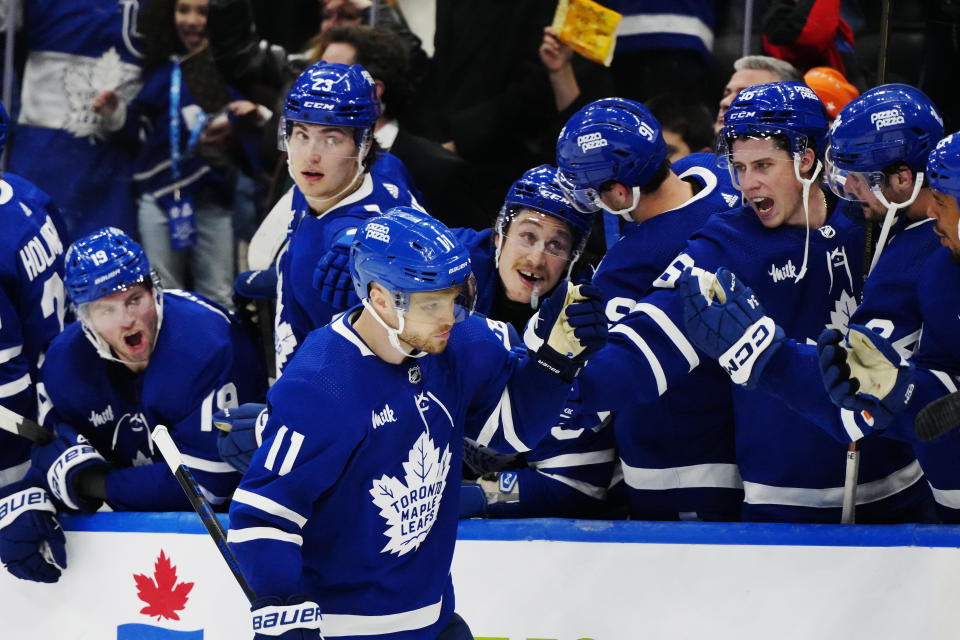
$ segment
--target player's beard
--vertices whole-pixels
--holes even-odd
[[[398,337],[401,341],[419,351],[431,354],[438,354],[443,352],[447,345],[449,338],[438,338],[433,336],[424,338],[420,336],[409,335],[406,331]]]

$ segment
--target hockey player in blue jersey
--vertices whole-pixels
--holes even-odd
[[[919,410],[946,393],[956,392],[960,363],[960,344],[956,327],[957,313],[960,308],[960,210],[957,199],[960,194],[960,136],[953,134],[940,141],[929,155],[925,173],[929,186],[928,211],[935,225],[933,230],[943,246],[932,250],[915,280],[916,288],[913,311],[919,315],[923,329],[919,345],[907,362],[894,334],[888,336],[868,325],[851,325],[849,336],[834,332],[825,332],[818,341],[823,378],[831,397],[843,411],[859,416],[866,412],[873,418],[875,428],[885,427],[884,435],[911,443],[933,493],[940,519],[949,523],[960,523],[960,482],[956,462],[960,453],[960,431],[954,429],[949,434],[929,442],[918,437],[914,429],[914,420]],[[878,271],[887,259],[886,254],[878,264]]]
[[[846,301],[855,299],[861,287],[861,273],[853,267],[862,259],[864,230],[842,214],[834,197],[817,186],[828,121],[825,109],[814,93],[802,84],[788,82],[758,85],[741,93],[726,114],[729,129],[722,139],[719,159],[733,167],[732,177],[749,205],[713,215],[654,283],[654,290],[611,330],[609,346],[594,356],[578,382],[586,408],[615,409],[623,396],[652,400],[701,362],[704,353],[695,349],[685,331],[683,298],[674,287],[685,269],[712,272],[725,265],[751,283],[783,330],[775,337],[771,329],[768,343],[785,333],[795,339],[815,339],[825,325],[845,320]],[[741,386],[755,384],[756,356],[732,371],[736,453],[745,493],[742,516],[745,520],[772,520],[802,522],[839,522],[846,447],[768,395]],[[871,505],[867,517],[886,522],[916,503],[915,480],[897,472],[912,469],[913,456],[882,440],[868,443],[876,453],[864,456],[861,479],[882,488],[887,498]],[[723,352],[705,352],[715,358]]]
[[[594,212],[579,212],[567,202],[556,181],[556,169],[546,164],[528,170],[511,186],[492,230],[452,229],[452,233],[468,251],[477,285],[475,312],[501,324],[501,333],[508,348],[521,343],[516,333],[521,331],[542,300],[549,296],[566,275],[573,282],[589,281],[589,268],[581,268],[580,258],[588,239]],[[475,487],[466,488],[475,498],[463,516],[490,515],[515,517],[522,515],[577,517],[596,516],[605,509],[604,499],[613,471],[614,455],[612,431],[593,425],[560,424],[535,448],[522,457],[496,454],[477,441],[467,441],[466,460],[476,474],[508,470],[501,489],[477,493]],[[216,414],[217,425],[230,431],[219,441],[223,458],[243,472],[260,441],[257,429],[265,423],[265,405],[248,405]],[[340,244],[322,258],[313,276],[321,300],[342,311],[358,303],[349,270],[349,255]]]
[[[251,610],[255,638],[301,639],[328,636],[355,638],[391,637],[400,640],[471,637],[467,626],[455,613],[450,568],[457,526],[462,437],[489,437],[492,447],[523,451],[536,443],[553,424],[564,403],[571,382],[589,356],[606,341],[606,324],[597,296],[588,285],[558,287],[542,306],[536,333],[541,342],[537,349],[507,351],[494,325],[470,314],[475,294],[468,253],[441,223],[412,208],[398,208],[361,224],[351,250],[351,272],[362,304],[310,334],[268,396],[271,410],[261,445],[232,500],[228,539],[250,586],[260,596]]]
[[[149,435],[157,424],[167,425],[206,495],[215,506],[228,500],[240,476],[219,457],[211,417],[215,409],[261,398],[266,386],[262,363],[253,344],[235,318],[212,302],[178,290],[163,291],[152,275],[143,249],[117,228],[105,228],[75,242],[66,253],[65,286],[80,320],[68,326],[50,345],[41,372],[42,422],[55,428],[58,436],[51,444],[33,447],[33,468],[44,477],[51,493],[69,511],[92,512],[104,501],[115,510],[156,511],[189,509],[189,505]]]
[[[42,353],[64,326],[63,256],[65,247],[58,229],[58,213],[44,193],[22,178],[6,172],[0,179],[0,406],[35,420],[37,414],[36,385]],[[53,513],[53,504],[45,490],[27,474],[30,464],[30,441],[0,430],[0,560],[12,574],[19,578],[55,583],[66,564],[63,535]],[[0,152],[6,143],[7,114],[0,104]],[[53,554],[43,554],[44,544]]]
[[[883,223],[860,303],[849,319],[850,325],[866,326],[892,342],[903,357],[909,357],[918,343],[922,324],[916,294],[920,271],[937,244],[932,221],[926,214],[934,196],[923,180],[927,157],[942,134],[942,121],[932,101],[914,87],[890,84],[874,88],[852,101],[841,111],[830,130],[825,168],[830,186],[837,195],[858,205],[868,224]],[[876,412],[860,413],[836,407],[822,388],[805,383],[819,374],[819,364],[815,345],[787,339],[773,349],[757,383],[760,389],[778,398],[838,439],[849,443],[882,426],[883,416]],[[921,466],[913,465],[910,475],[919,480]]]
[[[574,204],[585,210],[601,208],[627,219],[621,238],[606,253],[592,281],[605,295],[607,320],[612,324],[631,312],[652,287],[654,281],[714,212],[725,210],[741,200],[726,171],[718,171],[712,154],[694,154],[672,164],[668,161],[660,124],[644,106],[630,100],[610,98],[592,102],[572,116],[560,134],[557,147],[560,182]],[[617,447],[633,518],[739,520],[743,491],[734,453],[733,422],[728,378],[716,364],[700,366],[654,401],[622,402],[614,420]],[[689,401],[694,394],[702,399],[693,407]]]
[[[380,109],[374,81],[362,67],[318,62],[303,72],[289,92],[284,105],[279,134],[281,146],[288,154],[290,172],[296,185],[293,195],[294,216],[287,234],[287,246],[278,259],[277,305],[275,327],[276,369],[279,377],[285,364],[309,332],[328,323],[336,311],[317,296],[313,286],[313,274],[319,260],[335,243],[349,237],[362,221],[392,207],[416,204],[414,197],[401,186],[387,183],[371,175],[370,167],[376,155],[373,131]]]

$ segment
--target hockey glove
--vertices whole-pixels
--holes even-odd
[[[350,271],[349,251],[357,230],[353,228],[344,232],[336,239],[331,248],[319,261],[313,276],[313,285],[320,293],[320,300],[340,311],[345,310],[360,303],[355,291]]]
[[[589,357],[604,346],[607,340],[607,321],[603,308],[603,297],[601,291],[593,285],[572,285],[564,279],[543,303],[532,321],[532,330],[525,331],[525,340],[528,351],[536,363],[567,382],[572,382],[585,365]]]
[[[319,606],[304,595],[291,596],[284,604],[279,597],[270,597],[259,599],[251,606],[252,625],[255,640],[307,640],[322,639],[320,628],[322,619]]]
[[[253,455],[262,442],[262,434],[270,415],[265,404],[257,403],[246,403],[238,407],[220,410],[213,414],[214,425],[222,431],[217,440],[217,445],[221,458],[243,474],[249,466]]]
[[[102,504],[102,500],[81,494],[77,489],[76,480],[81,473],[88,470],[110,470],[110,465],[85,438],[68,427],[63,425],[58,429],[62,434],[50,443],[42,446],[36,445],[32,448],[32,465],[46,480],[47,487],[52,495],[70,510],[91,513],[97,511]]]
[[[11,494],[0,500],[0,560],[11,574],[20,579],[46,583],[56,583],[67,565],[64,534],[55,516],[55,508],[47,492],[39,487],[30,487]]]
[[[764,311],[754,292],[725,267],[720,267],[715,274],[704,272],[695,275],[689,267],[680,276],[677,287],[684,301],[684,319],[687,336],[700,349],[709,356],[716,359],[735,383],[750,389],[756,385],[764,367],[784,339],[784,332]]]
[[[906,408],[914,391],[915,368],[912,363],[902,358],[889,341],[863,325],[849,325],[846,342],[839,331],[832,329],[825,330],[820,336],[817,344],[821,372],[826,389],[835,405],[863,414],[864,421],[877,430],[887,427],[896,413]]]

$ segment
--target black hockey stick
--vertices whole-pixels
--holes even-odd
[[[55,435],[53,431],[48,429],[25,417],[18,414],[7,408],[0,405],[0,428],[11,433],[24,437],[38,444],[43,445],[47,444],[55,439]]]
[[[152,432],[153,439],[191,504],[203,523],[233,575],[248,599],[252,604],[256,599],[255,594],[246,582],[238,563],[227,543],[227,535],[208,501],[201,491],[189,468],[184,464],[180,453],[164,425],[157,425]]]
[[[914,423],[915,431],[920,440],[927,442],[935,439],[960,426],[960,391],[951,393],[932,402],[922,409],[916,417]]]

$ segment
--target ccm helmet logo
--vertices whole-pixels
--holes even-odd
[[[321,109],[326,110],[330,110],[334,109],[334,105],[313,101],[303,101],[303,108]]]
[[[727,119],[734,120],[754,117],[757,113],[754,111],[736,111],[727,115]]]
[[[366,225],[365,238],[371,238],[386,243],[390,242],[389,227],[385,225],[374,223]]]
[[[875,125],[876,129],[879,130],[882,128],[898,124],[903,124],[905,120],[900,110],[896,108],[871,114],[871,123]]]
[[[608,145],[608,143],[599,132],[595,132],[577,137],[577,143],[583,153],[591,149],[603,147]]]

